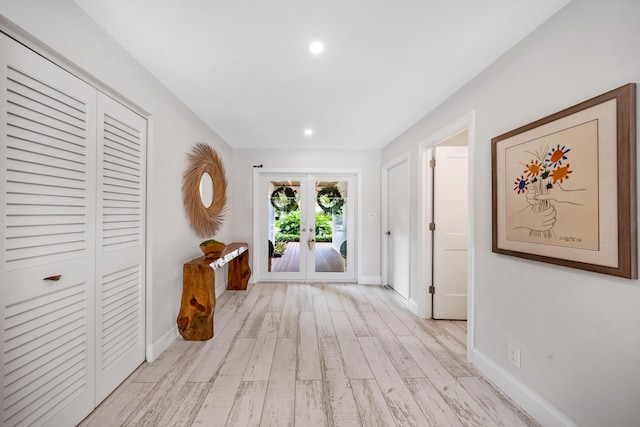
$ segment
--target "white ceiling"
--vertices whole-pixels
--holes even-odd
[[[241,148],[381,148],[438,105],[539,25],[570,1],[566,0],[329,0],[320,1],[288,0],[253,1],[247,0],[74,0],[104,29],[230,145]],[[308,44],[320,38],[327,48],[316,57],[308,51]],[[313,136],[304,136],[306,127],[314,130]]]

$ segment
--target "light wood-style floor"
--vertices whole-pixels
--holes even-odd
[[[80,425],[86,426],[144,425],[149,426],[349,426],[539,426],[532,419],[470,366],[465,359],[466,322],[422,320],[409,313],[392,291],[381,287],[356,285],[263,283],[252,286],[248,291],[225,291],[218,300],[215,316],[215,337],[207,342],[187,342],[179,338],[153,363],[144,364]]]
[[[331,243],[321,242],[315,242],[315,272],[344,272],[344,266],[345,262],[339,252],[334,249]],[[271,272],[300,272],[300,242],[289,242],[283,255],[279,257],[272,258]]]

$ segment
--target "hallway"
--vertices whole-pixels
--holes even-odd
[[[396,299],[394,292],[381,287],[356,285],[262,283],[250,287],[248,291],[225,291],[218,300],[215,315],[215,337],[207,342],[186,342],[180,337],[153,363],[143,365],[83,422],[82,426],[144,425],[159,426],[249,426],[253,425],[340,426],[448,425],[455,426],[538,426],[533,420],[471,367],[465,359],[466,322],[422,320],[409,313]]]

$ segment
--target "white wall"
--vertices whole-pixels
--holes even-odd
[[[319,150],[303,149],[295,150],[253,149],[233,149],[233,157],[232,180],[237,191],[233,192],[232,207],[234,218],[233,235],[235,239],[253,244],[253,166],[262,164],[264,169],[320,169],[324,170],[335,169],[361,170],[362,208],[362,265],[359,274],[366,283],[380,284],[380,150],[363,150],[359,151],[347,150]]]
[[[67,59],[150,114],[149,140],[148,207],[149,219],[147,235],[150,252],[150,274],[147,279],[151,296],[151,313],[147,313],[147,344],[154,347],[149,350],[155,358],[176,336],[175,322],[179,309],[182,286],[182,267],[184,262],[201,255],[198,245],[202,239],[190,229],[182,203],[181,180],[186,164],[186,155],[196,142],[207,142],[215,148],[226,166],[228,178],[231,161],[231,148],[202,122],[194,114],[122,49],[71,0],[12,0],[2,2],[0,9],[1,14]],[[222,241],[230,241],[231,215],[227,216],[225,225],[216,237]],[[224,280],[224,272],[219,270],[217,281]]]
[[[629,280],[491,253],[491,138],[640,78],[640,2],[636,0],[580,0],[571,3],[454,95],[383,149],[383,163],[407,151],[412,152],[412,183],[417,181],[418,144],[471,110],[476,110],[475,147],[471,150],[472,174],[471,182],[475,264],[475,341],[474,362],[527,406],[528,410],[546,425],[577,424],[581,426],[640,426],[640,285],[637,280]],[[522,350],[522,364],[519,370],[506,362],[507,341],[514,344]],[[417,198],[416,186],[411,187],[412,200]],[[413,217],[414,237],[416,221]]]

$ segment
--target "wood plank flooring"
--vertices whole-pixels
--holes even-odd
[[[335,250],[331,243],[321,242],[315,242],[315,272],[345,272],[345,262],[339,252]],[[300,257],[300,242],[289,242],[282,256],[271,259],[271,272],[296,272],[300,271],[299,261]]]
[[[83,422],[81,426],[330,426],[539,426],[536,422],[466,362],[465,356],[466,322],[423,320],[409,313],[393,291],[382,287],[347,284],[309,284],[261,283],[249,287],[248,291],[225,291],[218,300],[214,318],[215,337],[207,342],[186,342],[180,337],[152,363],[143,364]]]

